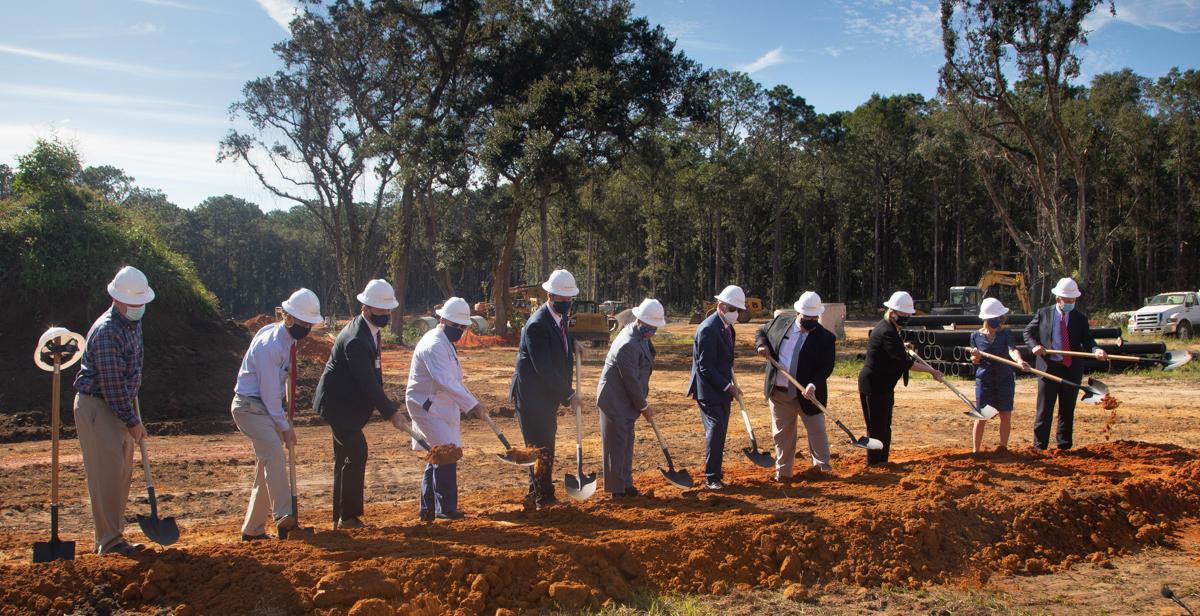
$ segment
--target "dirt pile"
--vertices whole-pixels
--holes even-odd
[[[485,348],[489,347],[511,345],[512,341],[501,336],[476,334],[473,330],[467,329],[456,344],[457,348]]]
[[[72,563],[1,565],[0,614],[82,610],[101,601],[138,613],[187,608],[203,614],[273,608],[292,613],[344,614],[423,613],[493,614],[499,609],[593,608],[630,597],[635,591],[718,593],[754,587],[807,589],[790,593],[798,600],[847,587],[891,585],[918,587],[944,583],[981,583],[997,572],[1040,575],[1086,562],[1104,565],[1109,559],[1170,538],[1174,525],[1200,507],[1200,452],[1169,446],[1120,441],[1061,453],[1022,451],[979,457],[937,448],[912,452],[907,460],[868,470],[844,459],[836,460],[837,476],[783,486],[765,481],[760,469],[740,465],[726,472],[732,488],[722,493],[674,490],[648,472],[637,481],[658,494],[613,501],[602,497],[534,513],[521,513],[517,491],[464,494],[463,507],[474,515],[454,523],[418,524],[414,512],[391,506],[372,515],[380,526],[357,531],[324,531],[283,542],[256,545],[204,542],[195,530],[184,535],[195,544],[131,559],[86,556]]]

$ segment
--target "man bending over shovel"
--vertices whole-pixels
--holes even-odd
[[[460,417],[463,409],[481,418],[489,411],[464,387],[462,369],[454,346],[471,324],[469,306],[463,298],[451,297],[436,312],[440,322],[438,326],[425,333],[415,347],[411,361],[406,394],[406,407],[412,419],[415,436],[421,437],[438,452],[440,446],[449,445],[461,449]],[[441,462],[434,453],[426,466],[422,477],[419,516],[424,521],[431,521],[435,518],[458,519],[465,515],[457,508],[457,460]],[[413,450],[422,449],[414,437]]]
[[[241,530],[242,542],[269,539],[266,529],[267,518],[272,515],[281,538],[297,527],[297,519],[292,507],[284,447],[294,448],[296,436],[284,410],[284,393],[296,353],[297,341],[307,336],[312,327],[322,323],[319,300],[313,291],[301,288],[280,304],[285,314],[285,320],[262,327],[252,339],[239,370],[231,407],[231,414],[239,430],[251,440],[256,459],[256,467],[248,507]]]

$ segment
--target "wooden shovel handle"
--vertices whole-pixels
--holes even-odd
[[[981,356],[1016,368],[1021,369],[1021,364],[1010,359],[1001,357],[987,352],[979,351]],[[1059,383],[1063,383],[1065,379],[1049,373],[1030,367],[1029,372],[1043,377]]]
[[[801,385],[787,370],[786,368],[776,360],[768,355],[766,359],[797,388],[797,390],[801,392],[805,390],[805,386]],[[824,413],[828,413],[824,405],[814,398],[808,398],[804,398],[815,405],[818,409]]]
[[[1095,354],[1093,353],[1070,351],[1063,351],[1052,349],[1046,349],[1047,355],[1063,355],[1077,357],[1091,358],[1095,359]],[[1139,362],[1145,359],[1140,357],[1125,355],[1118,355],[1108,354],[1106,359],[1113,360]]]

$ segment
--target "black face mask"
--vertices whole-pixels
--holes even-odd
[[[287,328],[289,335],[295,340],[299,340],[304,338],[311,332],[311,326],[306,325],[296,322],[293,325]]]
[[[375,314],[370,314],[368,317],[371,323],[380,328],[386,327],[390,321],[390,314],[385,314],[381,315]]]
[[[443,331],[448,340],[452,343],[457,343],[462,336],[465,330],[447,325],[443,327]]]
[[[800,326],[804,331],[809,332],[815,330],[819,323],[819,319],[800,319]]]
[[[552,307],[557,314],[561,316],[565,316],[568,315],[572,304],[571,300],[567,300],[563,301],[556,301],[552,302]]]
[[[908,322],[911,316],[905,315],[897,315],[893,318],[895,323],[900,326],[905,326]]]

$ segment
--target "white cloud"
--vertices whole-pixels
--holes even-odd
[[[703,37],[704,25],[693,21],[676,21],[672,20],[662,25],[668,37],[675,40],[680,47],[690,50],[719,51],[729,51],[733,49],[730,45],[709,40]]]
[[[290,23],[301,11],[299,3],[294,0],[256,0],[259,5],[268,15],[275,22],[285,31],[283,32],[290,34]]]
[[[134,0],[140,3],[155,6],[159,6],[201,12],[219,12],[211,7],[188,3],[176,0]]]
[[[1124,22],[1144,28],[1161,28],[1180,33],[1191,33],[1200,32],[1200,0],[1140,0],[1136,2],[1117,2],[1115,16],[1110,13],[1108,3],[1102,3],[1085,19],[1084,26],[1091,31],[1097,31],[1108,25],[1118,22]]]
[[[227,78],[227,75],[211,74],[165,69],[140,64],[120,62],[92,57],[79,56],[35,49],[0,44],[0,54],[7,54],[25,57],[54,63],[113,72],[129,74],[142,77],[195,78]]]
[[[936,2],[928,0],[898,0],[880,3],[863,0],[837,0],[846,15],[845,27],[848,34],[892,46],[902,47],[916,53],[930,53],[940,51],[942,42],[941,37],[940,12]]]
[[[767,52],[752,62],[748,64],[738,66],[737,69],[748,74],[752,74],[767,68],[786,61],[782,47],[777,47]]]
[[[60,40],[106,38],[130,36],[144,36],[157,34],[162,32],[162,28],[156,24],[148,22],[141,22],[123,27],[97,26],[83,26],[58,28],[30,37],[39,40]]]
[[[159,107],[164,106],[177,107],[198,107],[198,105],[173,100],[150,97],[61,88],[53,88],[31,85],[0,82],[0,95],[37,100],[61,102],[75,104],[100,105],[118,107],[137,107],[142,106]]]

